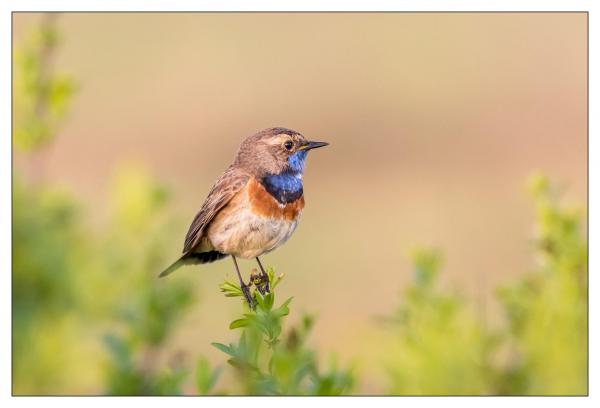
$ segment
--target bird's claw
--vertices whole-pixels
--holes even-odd
[[[270,292],[269,278],[268,278],[267,274],[263,273],[257,274],[253,272],[250,279],[251,282],[263,296]]]

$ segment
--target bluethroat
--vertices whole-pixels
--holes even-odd
[[[255,258],[261,271],[260,277],[265,284],[260,292],[268,291],[268,277],[258,257],[279,247],[288,240],[297,227],[304,205],[302,177],[308,152],[312,149],[329,145],[324,142],[307,141],[299,132],[284,128],[278,127],[264,130],[244,139],[233,162],[215,182],[200,210],[195,217],[186,236],[182,256],[161,273],[160,277],[167,276],[183,265],[210,263],[231,256],[238,276],[243,294],[252,309],[255,305],[248,286],[242,278],[236,258],[248,259]]]

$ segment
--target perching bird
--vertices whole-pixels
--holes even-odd
[[[258,257],[275,249],[287,241],[297,227],[304,205],[302,177],[308,150],[329,145],[324,142],[307,141],[299,132],[280,127],[266,129],[247,138],[243,141],[234,161],[214,184],[200,210],[194,219],[186,236],[182,256],[161,273],[160,277],[167,276],[183,265],[209,263],[231,255],[238,275],[243,293],[250,306],[254,306],[248,285],[243,282],[235,257],[246,259],[256,258],[261,271],[261,278],[267,281],[266,274]]]

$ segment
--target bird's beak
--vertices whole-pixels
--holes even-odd
[[[314,141],[310,141],[308,142],[299,149],[302,150],[309,150],[326,146],[330,143]]]

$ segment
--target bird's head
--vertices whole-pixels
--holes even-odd
[[[288,129],[279,127],[277,128],[269,128],[247,138],[242,143],[236,159],[236,164],[244,168],[259,178],[269,175],[274,175],[286,173],[301,175],[303,171],[306,158],[309,150],[328,145],[328,143],[322,142],[308,141],[301,133]]]

